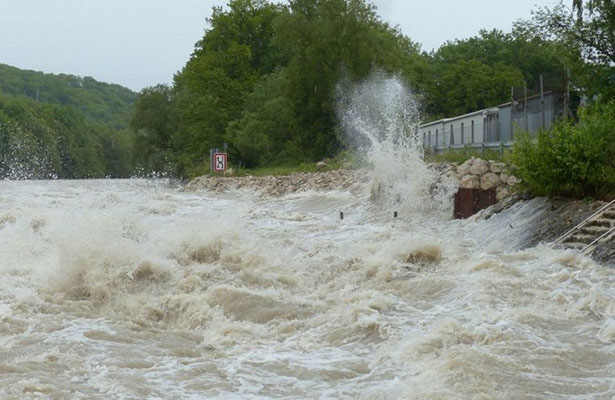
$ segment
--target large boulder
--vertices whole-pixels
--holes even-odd
[[[474,175],[480,175],[484,174],[489,171],[489,165],[488,161],[480,159],[475,159],[470,169],[470,173]]]
[[[470,174],[470,170],[475,159],[473,156],[472,158],[471,158],[467,160],[462,164],[457,167],[457,175],[459,179],[463,178],[463,176]]]
[[[478,176],[472,175],[466,175],[461,178],[460,188],[464,188],[471,189],[476,189],[480,188],[480,181]]]
[[[490,172],[483,174],[480,179],[480,185],[481,189],[486,190],[492,189],[496,187],[500,184],[500,178],[497,174]]]

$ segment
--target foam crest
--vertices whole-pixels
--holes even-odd
[[[0,397],[68,397],[77,392],[88,398],[206,397],[211,398],[406,398],[429,399],[539,397],[547,392],[555,397],[612,397],[615,296],[612,271],[576,254],[541,247],[520,252],[489,252],[480,244],[462,238],[467,225],[441,219],[383,218],[382,207],[365,202],[367,198],[344,192],[303,192],[281,197],[262,198],[249,193],[179,192],[172,187],[140,181],[58,181],[50,182],[0,182],[1,221],[0,226],[0,352]],[[344,221],[337,217],[341,207],[349,210]]]

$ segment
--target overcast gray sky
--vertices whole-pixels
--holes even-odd
[[[192,51],[195,42],[202,37],[212,6],[227,4],[226,0],[0,0],[0,63],[51,73],[66,73],[92,77],[102,81],[121,84],[137,91],[147,86],[171,82],[174,73],[183,67]],[[446,41],[476,35],[481,28],[511,30],[513,20],[530,18],[530,12],[536,5],[541,6],[558,4],[558,0],[375,0],[382,18],[393,25],[398,25],[413,41],[421,43],[424,50],[437,48]]]

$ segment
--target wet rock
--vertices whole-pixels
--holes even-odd
[[[459,179],[457,175],[454,171],[447,171],[446,173],[445,171],[444,177],[450,181],[455,181],[458,185],[459,183]]]
[[[507,197],[510,196],[511,192],[509,188],[506,186],[498,186],[496,189],[496,201],[500,202],[501,201]]]
[[[479,159],[475,159],[472,164],[471,168],[470,169],[470,173],[474,175],[481,175],[489,171],[489,163],[485,160]]]
[[[470,174],[470,170],[475,159],[476,158],[472,158],[457,167],[457,173],[458,177],[462,178],[464,176]]]
[[[345,189],[353,191],[358,190],[362,183],[369,182],[369,174],[367,170],[333,170],[333,171],[309,173],[298,173],[286,176],[233,177],[217,176],[201,176],[191,181],[184,187],[184,191],[192,192],[200,190],[208,190],[216,192],[223,192],[236,189],[251,190],[259,193],[263,196],[281,196],[288,193],[310,190],[320,190]]]
[[[480,181],[480,188],[484,190],[488,190],[494,188],[500,184],[500,179],[498,175],[494,173],[488,172],[481,176]]]
[[[603,265],[613,268],[615,268],[615,238],[611,237],[610,240],[603,241],[598,244],[595,249],[592,253],[592,258]]]
[[[460,187],[470,189],[478,189],[480,186],[480,181],[478,177],[479,176],[471,175],[465,175],[461,180]]]

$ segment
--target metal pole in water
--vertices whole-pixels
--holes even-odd
[[[340,215],[340,220],[343,220],[344,218],[344,213],[342,212],[340,212],[339,217]]]

